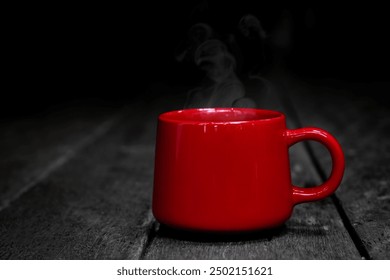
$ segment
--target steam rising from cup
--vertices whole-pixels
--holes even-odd
[[[234,71],[236,63],[235,59],[232,54],[228,51],[227,47],[222,41],[215,39],[211,39],[202,43],[197,49],[194,56],[194,61],[196,65],[205,72],[206,79],[203,85],[190,91],[184,108],[227,107],[233,107],[246,105],[246,107],[251,107],[255,105],[245,98],[245,88]]]

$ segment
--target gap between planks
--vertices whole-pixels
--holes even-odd
[[[147,254],[150,247],[157,233],[157,222],[154,217],[151,209],[149,209],[144,222],[141,227],[145,228],[145,234],[141,241],[140,240],[141,244],[139,250],[135,259],[143,260]]]

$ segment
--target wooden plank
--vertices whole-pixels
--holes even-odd
[[[292,96],[295,105],[305,125],[319,126],[331,132],[340,142],[344,150],[346,159],[346,170],[342,186],[336,193],[341,209],[347,214],[345,223],[351,223],[351,230],[356,232],[355,241],[363,253],[368,252],[368,258],[381,259],[390,259],[390,253],[390,163],[390,109],[382,94],[389,91],[389,85],[376,83],[366,84],[342,84],[334,81],[324,84],[295,84]],[[313,146],[315,154],[326,173],[329,173],[330,159],[326,151]]]
[[[358,259],[360,256],[330,199],[319,202],[308,204],[302,204],[295,207],[293,215],[284,227],[272,231],[260,232],[249,235],[227,236],[212,236],[193,233],[173,231],[163,227],[156,226],[154,234],[150,240],[150,244],[142,257],[146,259]],[[292,169],[292,179],[294,183],[301,186],[317,184],[321,181],[313,168],[306,151],[302,145],[298,144],[291,149],[290,154]],[[264,100],[262,104],[264,108],[283,110],[280,100],[274,100],[269,103]],[[268,92],[266,99],[278,98],[278,92],[272,93]],[[298,126],[288,117],[289,122],[288,126],[292,128]]]
[[[153,220],[150,211],[154,157],[154,143],[157,114],[162,110],[175,107],[167,101],[157,103],[158,107],[142,104],[129,109],[127,115],[104,136],[82,150],[60,168],[56,170],[0,213],[0,259],[137,259],[143,252]]]
[[[277,230],[264,233],[258,233],[257,235],[229,237],[219,237],[205,238],[197,233],[191,234],[183,234],[179,235],[165,230],[157,230],[156,235],[145,256],[146,259],[341,259],[360,258],[354,246],[346,246],[344,240],[349,239],[349,236],[342,225],[329,209],[333,208],[332,203],[328,200],[317,203],[317,207],[313,207],[308,204],[296,207],[292,217],[283,228]]]
[[[67,161],[80,149],[87,145],[106,132],[116,120],[112,110],[107,108],[90,108],[82,107],[65,108],[42,115],[22,119],[4,121],[0,122],[0,210],[6,207],[14,200]]]

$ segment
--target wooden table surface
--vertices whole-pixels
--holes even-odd
[[[288,127],[317,126],[330,131],[340,142],[346,155],[346,172],[342,183],[335,195],[322,201],[298,205],[289,221],[281,228],[249,235],[219,236],[184,233],[165,228],[156,222],[151,212],[151,198],[153,183],[154,146],[157,115],[165,111],[182,108],[185,98],[183,91],[164,88],[149,97],[120,108],[88,108],[69,108],[44,116],[0,122],[0,259],[362,259],[390,259],[390,111],[387,102],[381,102],[379,94],[389,88],[380,84],[347,84],[331,81],[321,83],[299,82],[292,80],[273,80],[260,106],[283,111],[287,115]],[[291,172],[294,185],[313,186],[326,180],[331,164],[328,152],[317,143],[298,144],[290,149]]]

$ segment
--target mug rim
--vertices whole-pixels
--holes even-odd
[[[159,115],[159,120],[161,121],[178,124],[202,124],[200,125],[209,124],[242,124],[264,122],[269,122],[281,120],[284,120],[285,118],[284,114],[278,111],[273,110],[252,108],[226,107],[219,107],[215,108],[193,108],[174,110],[163,113]],[[225,112],[235,112],[234,111],[253,115],[247,119],[231,120],[197,120],[193,118],[191,120],[191,114],[202,112],[209,112],[214,113]],[[188,118],[181,116],[182,114],[186,114]]]

